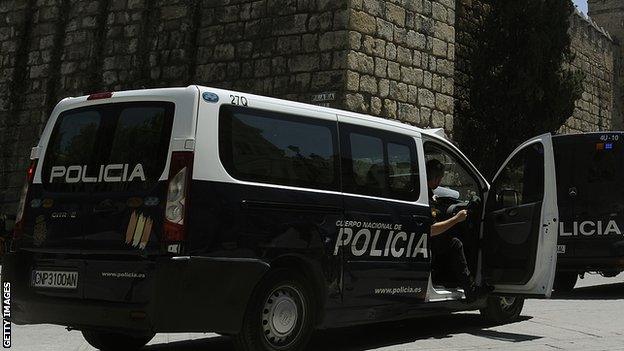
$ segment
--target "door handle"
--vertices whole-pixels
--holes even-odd
[[[518,213],[517,209],[509,209],[511,210],[507,210],[506,213],[509,217],[514,217],[519,214]]]

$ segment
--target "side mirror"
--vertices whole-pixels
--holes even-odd
[[[520,205],[521,194],[517,191],[513,189],[502,189],[497,195],[498,199],[498,203],[504,208],[509,207],[514,207]]]

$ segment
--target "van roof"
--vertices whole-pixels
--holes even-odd
[[[395,120],[388,119],[344,110],[288,100],[241,92],[203,86],[198,86],[200,92],[217,92],[242,94],[266,101],[305,109],[313,109],[318,111],[340,115],[377,123],[395,127],[414,131],[438,138],[443,138],[448,139],[442,128],[426,129],[411,125]]]
[[[245,96],[279,105],[328,113],[349,117],[378,124],[402,129],[423,134],[435,139],[442,140],[448,145],[453,148],[466,159],[472,169],[481,175],[483,181],[487,182],[478,170],[449,139],[442,128],[427,129],[403,123],[399,121],[343,110],[287,100],[231,90],[210,87],[198,85],[190,85],[186,87],[157,88],[119,91],[114,91],[112,98],[131,99],[135,97],[144,97],[155,98],[164,96],[174,92],[179,93],[183,90],[199,92],[200,95],[206,92],[225,94],[236,94]],[[77,97],[69,97],[64,99],[57,105],[57,109],[65,110],[71,108],[75,105],[96,104],[106,102],[106,99],[98,100],[88,100],[89,95]]]
[[[191,85],[187,87],[158,88],[117,91],[113,91],[113,98],[125,98],[167,95],[167,92],[179,91],[184,89],[195,88],[199,90],[200,94],[204,92],[234,93],[249,96],[262,100],[273,103],[306,109],[313,109],[319,111],[336,114],[404,129],[414,131],[438,138],[448,139],[443,128],[426,129],[404,123],[399,121],[343,110],[304,103],[237,91],[197,85]],[[88,101],[90,96],[102,93],[65,98],[59,102],[60,107],[64,110],[72,107],[76,104],[82,104]],[[93,104],[104,103],[107,99],[90,100]]]
[[[598,131],[594,132],[582,132],[578,133],[562,134],[557,134],[553,136],[553,138],[560,139],[571,139],[589,136],[598,136],[606,134],[624,134],[624,131]]]

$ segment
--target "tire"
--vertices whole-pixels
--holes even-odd
[[[286,351],[303,350],[308,343],[314,328],[317,314],[317,304],[313,296],[311,287],[297,275],[287,269],[277,269],[269,273],[256,288],[247,307],[240,333],[233,337],[235,348],[240,351]]]
[[[85,340],[92,346],[97,349],[104,351],[111,351],[115,350],[124,351],[133,351],[141,349],[143,347],[153,338],[155,334],[141,336],[137,336],[120,333],[83,330],[82,334]]]
[[[518,320],[524,305],[524,298],[516,297],[509,297],[489,296],[487,299],[487,306],[480,310],[481,315],[489,322],[494,323],[498,325],[505,324]]]
[[[576,284],[578,277],[578,272],[556,272],[553,288],[557,292],[571,292]]]

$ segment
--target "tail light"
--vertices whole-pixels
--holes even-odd
[[[193,156],[193,152],[173,152],[171,157],[165,215],[162,240],[167,252],[179,254],[182,250],[182,246],[183,242],[186,238],[186,224],[188,221],[186,217],[186,207],[188,203],[188,198],[190,183],[192,176]]]
[[[26,209],[27,204],[30,193],[30,188],[32,184],[37,164],[37,159],[31,161],[31,163],[27,171],[26,180],[22,188],[22,189],[15,221],[15,227],[13,235],[14,239],[19,238],[22,234],[24,230],[24,220]]]

